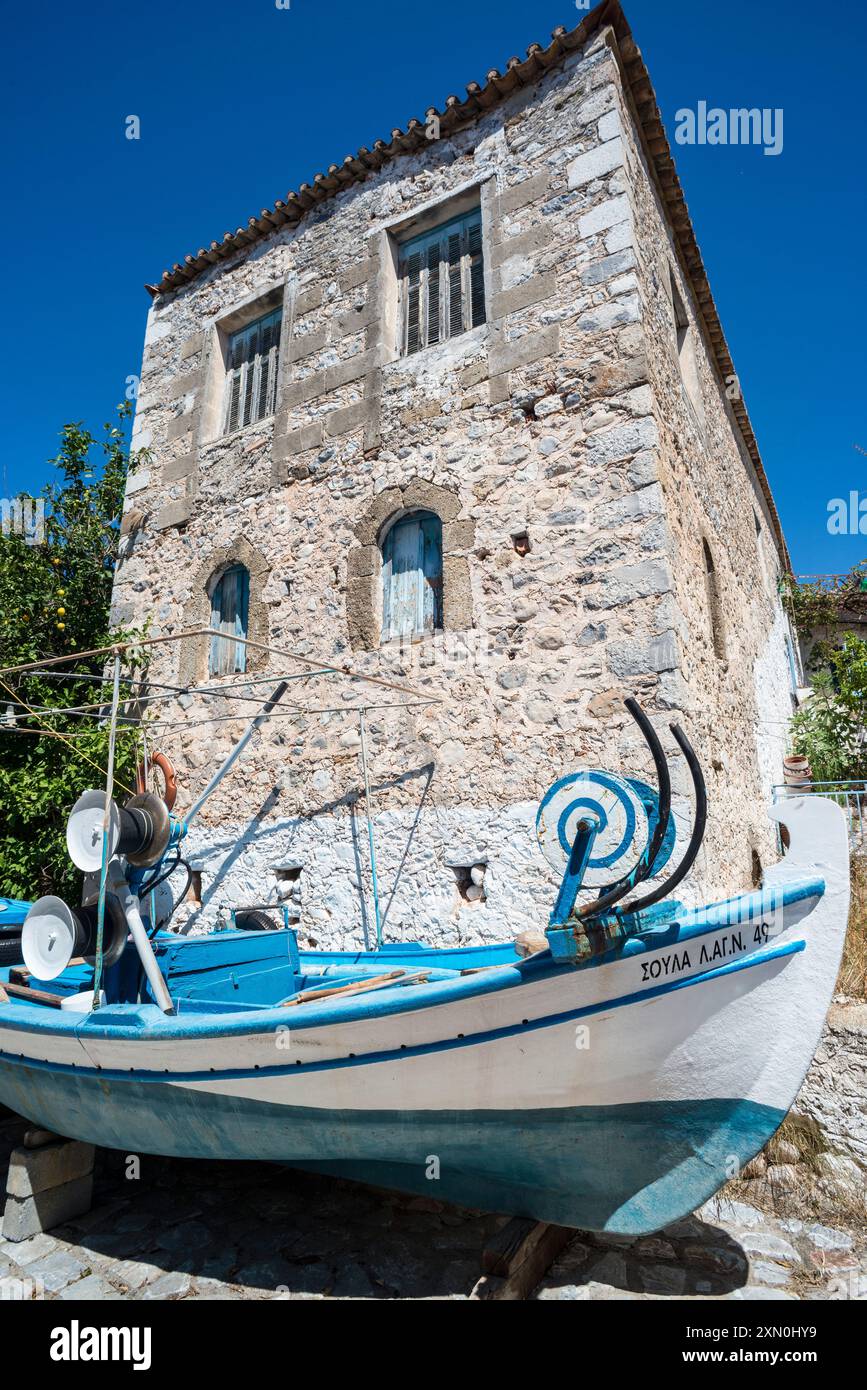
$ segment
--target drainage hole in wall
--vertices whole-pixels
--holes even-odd
[[[274,866],[273,870],[277,882],[276,887],[278,901],[290,904],[300,911],[302,896],[301,878],[303,866],[299,863],[289,862]]]
[[[486,902],[485,877],[487,865],[481,861],[473,864],[462,866],[453,864],[452,869],[455,876],[456,888],[459,904],[478,904]]]

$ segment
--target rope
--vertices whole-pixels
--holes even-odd
[[[101,766],[74,745],[74,738],[81,735],[65,735],[44,725],[37,714],[27,702],[10,687],[0,676],[0,684],[12,697],[15,702],[22,705],[42,726],[39,730],[16,729],[15,732],[28,732],[51,736],[62,740],[70,747],[75,755],[88,763],[99,771],[101,776],[106,776]],[[119,786],[125,791],[132,795],[132,790],[119,781]],[[5,732],[14,732],[7,728]]]
[[[367,755],[365,713],[363,709],[360,714],[360,725],[362,764],[364,781],[367,818],[372,887],[375,917],[377,950],[382,946],[382,926],[380,910],[377,877],[376,858],[372,820],[372,810]]]
[[[117,655],[125,652],[200,636],[223,637],[224,633],[208,627],[158,637],[113,644],[105,647],[0,669],[0,676],[38,670],[104,655]],[[278,648],[248,638],[232,637],[235,643],[272,655],[280,656],[297,662],[309,668],[316,674],[335,674],[393,690],[413,697],[441,702],[442,697],[425,696],[422,692],[392,680],[355,671],[346,666],[340,667],[320,659],[309,658],[299,653]]]
[[[120,692],[121,657],[119,651],[114,658],[113,688],[109,738],[102,851],[102,857],[98,901],[96,955],[92,1009],[98,1009],[103,965],[103,942],[108,868],[110,856],[109,849],[112,802],[114,783],[114,767],[117,725],[117,714]]]

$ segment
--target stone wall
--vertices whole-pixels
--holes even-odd
[[[685,398],[664,271],[674,252],[645,163],[608,30],[539,81],[504,100],[459,134],[397,159],[288,227],[152,304],[133,444],[151,449],[150,463],[131,478],[113,612],[118,623],[151,621],[153,633],[177,631],[202,612],[205,576],[247,546],[257,641],[415,687],[440,703],[417,704],[397,692],[337,679],[297,679],[283,704],[303,711],[271,720],[239,768],[207,805],[189,845],[203,876],[205,919],[229,901],[274,899],[287,890],[286,864],[301,863],[302,922],[321,944],[358,944],[365,926],[366,824],[361,829],[358,705],[367,703],[386,933],[473,940],[502,936],[546,916],[557,887],[532,839],[533,808],[548,786],[567,771],[590,765],[651,775],[646,752],[620,702],[630,692],[644,702],[673,756],[668,723],[679,719],[694,738],[709,777],[712,817],[707,851],[693,883],[696,896],[744,887],[753,839],[765,859],[773,849],[760,812],[786,710],[786,667],[775,579],[781,565],[765,504],[699,332],[695,352],[702,419]],[[488,322],[404,360],[395,353],[394,233],[442,210],[442,220],[477,201],[482,211]],[[426,504],[443,518],[445,632],[402,651],[380,644],[380,528],[403,509]],[[282,302],[281,370],[275,417],[220,438],[226,333]],[[181,813],[243,728],[238,704],[184,697],[163,711],[154,739],[182,766]],[[153,679],[188,683],[202,676],[201,643],[154,648]],[[699,547],[709,535],[717,560],[726,660],[714,655]],[[462,901],[456,869],[486,864],[484,897]],[[682,757],[673,757],[679,824],[686,825],[688,783]],[[299,671],[289,655],[258,655],[258,675]],[[684,274],[674,266],[682,298],[694,315]],[[513,537],[526,532],[530,552],[518,553]]]

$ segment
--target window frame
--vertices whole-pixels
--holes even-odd
[[[481,204],[477,203],[422,231],[396,240],[396,267],[398,291],[396,349],[399,358],[411,357],[429,347],[439,346],[488,322],[484,225]],[[436,272],[436,315],[431,314],[431,286],[434,268]],[[459,256],[455,261],[450,243],[456,235],[460,238]],[[454,294],[456,285],[460,287],[459,317],[454,311]],[[416,281],[408,262],[417,254],[419,261]],[[431,338],[431,324],[435,321],[436,336]]]
[[[227,333],[225,376],[222,409],[222,437],[227,436],[249,426],[271,418],[275,413],[280,360],[280,345],[283,315],[282,304],[274,307]],[[234,363],[237,345],[255,334],[261,335],[266,324],[271,329],[267,355],[257,349],[251,354],[245,352],[238,364]],[[267,374],[263,387],[263,365],[267,360]],[[253,413],[252,406],[255,401],[258,412]]]
[[[727,642],[726,625],[723,614],[721,590],[714,553],[705,535],[701,538],[704,576],[712,651],[720,664],[727,664]]]
[[[680,292],[673,266],[669,264],[669,296],[674,325],[673,343],[682,385],[682,392],[695,421],[703,434],[705,426],[704,407],[696,346],[698,340],[696,327],[691,320],[683,297]]]

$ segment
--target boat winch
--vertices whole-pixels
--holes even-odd
[[[57,979],[73,959],[93,960],[97,952],[98,930],[98,904],[71,908],[58,897],[47,895],[37,900],[30,909],[22,928],[21,949],[25,965],[32,975],[43,981]],[[127,941],[128,927],[123,907],[115,894],[108,893],[106,899],[103,933],[103,956],[105,967],[109,968],[119,960]]]
[[[667,759],[652,724],[636,701],[628,698],[624,703],[648,745],[656,769],[657,789],[637,778],[594,769],[576,772],[552,784],[539,805],[536,826],[540,846],[548,862],[563,876],[546,935],[555,957],[577,960],[601,952],[651,924],[649,918],[636,916],[666,898],[692,867],[704,835],[707,805],[704,778],[692,745],[676,723],[669,727],[690,768],[695,794],[694,826],[682,859],[669,878],[643,897],[625,904],[623,900],[643,881],[658,877],[670,861],[676,842],[676,827],[671,808],[671,777]],[[588,889],[596,890],[593,899],[576,906],[579,892]]]
[[[121,854],[134,867],[152,867],[162,859],[173,836],[173,820],[164,802],[153,793],[145,792],[132,796],[122,808],[114,801],[110,801],[108,823],[108,858]],[[68,819],[66,836],[69,855],[76,867],[87,873],[99,872],[102,868],[104,831],[106,823],[106,792],[91,789],[81,795],[73,807]]]

